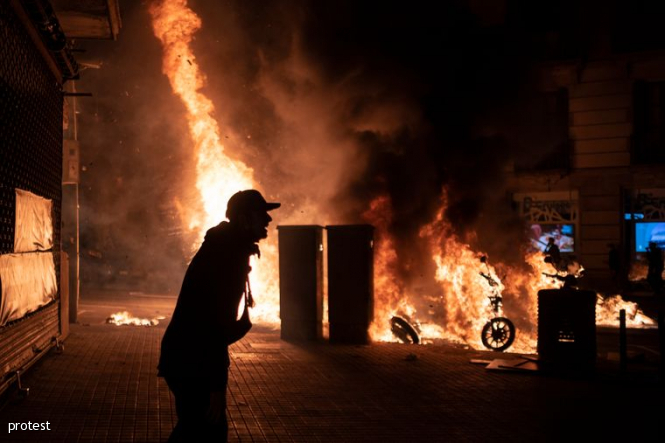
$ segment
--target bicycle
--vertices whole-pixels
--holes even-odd
[[[487,267],[487,273],[480,272],[480,275],[486,279],[490,287],[490,292],[488,296],[494,316],[483,326],[481,334],[481,341],[486,348],[499,352],[508,349],[514,341],[515,337],[515,327],[511,320],[502,316],[502,295],[499,286],[499,282],[492,277],[486,257],[482,256],[480,260]]]

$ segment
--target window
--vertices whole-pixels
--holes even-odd
[[[571,153],[569,138],[569,110],[568,89],[562,88],[556,91],[544,93],[539,97],[537,106],[533,106],[531,118],[533,128],[531,130],[537,132],[537,140],[533,140],[534,144],[531,153],[515,159],[515,169],[519,171],[561,169],[569,169]]]
[[[652,82],[638,81],[634,86],[634,98],[633,121],[634,125],[632,149],[632,163],[651,163],[656,162],[661,163],[665,162],[665,82]]]
[[[619,53],[658,50],[665,48],[665,35],[662,24],[665,19],[665,3],[657,0],[631,0],[618,2],[613,6],[607,5],[614,8],[613,13],[614,17],[612,27],[612,47],[614,52]]]

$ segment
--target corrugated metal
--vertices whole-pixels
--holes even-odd
[[[5,378],[26,364],[36,355],[53,343],[59,331],[59,302],[54,302],[41,310],[3,328],[0,334],[0,347],[3,351],[0,355],[0,370]]]

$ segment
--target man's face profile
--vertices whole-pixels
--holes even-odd
[[[269,214],[265,211],[259,210],[255,210],[249,212],[247,216],[247,228],[251,235],[256,241],[267,238],[267,228],[269,224],[272,219]]]

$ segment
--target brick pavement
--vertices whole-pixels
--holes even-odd
[[[473,358],[489,359],[496,355],[447,345],[417,346],[384,343],[370,346],[345,346],[320,343],[301,345],[280,341],[278,332],[257,326],[243,342],[233,346],[228,399],[231,441],[254,442],[405,442],[566,441],[583,439],[617,441],[626,436],[630,441],[663,439],[660,421],[665,415],[665,400],[661,383],[652,371],[634,372],[620,378],[614,366],[602,366],[594,378],[580,378],[489,371],[468,361]],[[173,402],[163,380],[155,377],[159,343],[165,327],[119,327],[93,322],[88,325],[73,325],[63,354],[50,353],[24,377],[24,384],[30,387],[30,395],[24,400],[13,399],[0,412],[0,441],[107,442],[158,442],[166,439],[175,421]],[[17,431],[7,434],[9,422],[50,422],[51,431]]]

